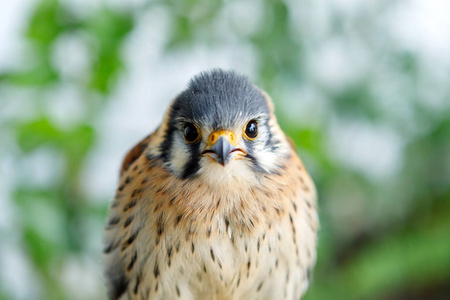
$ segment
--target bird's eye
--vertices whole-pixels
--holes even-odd
[[[250,120],[246,125],[244,131],[244,135],[250,140],[255,140],[258,135],[258,124],[256,120]]]
[[[189,143],[193,143],[197,141],[200,137],[200,133],[198,127],[191,123],[187,123],[184,128],[184,136],[185,140]]]

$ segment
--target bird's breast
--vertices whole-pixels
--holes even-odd
[[[272,299],[279,299],[280,287],[289,288],[288,294],[299,295],[307,280],[306,271],[315,262],[315,212],[305,193],[310,190],[307,186],[302,190],[299,174],[281,174],[256,178],[252,181],[226,187],[208,184],[199,177],[183,180],[173,177],[162,167],[151,164],[142,174],[138,168],[124,180],[124,186],[119,187],[119,194],[112,211],[120,211],[122,216],[111,232],[111,244],[122,261],[131,291],[145,295],[155,294],[168,299],[191,299],[213,299],[210,295],[217,295],[216,299],[260,299],[257,295],[273,295]],[[292,168],[286,168],[286,172],[294,172]]]

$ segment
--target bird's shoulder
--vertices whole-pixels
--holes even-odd
[[[110,204],[108,216],[104,232],[104,248],[103,250],[106,269],[105,275],[107,282],[109,299],[119,299],[130,287],[130,283],[135,285],[139,281],[133,271],[138,259],[134,243],[139,233],[141,226],[135,208],[142,204],[138,203],[143,196],[147,182],[150,182],[148,174],[150,170],[155,169],[146,156],[146,150],[158,137],[158,129],[154,132],[147,136],[130,149],[124,156],[120,169],[119,184],[114,199]]]

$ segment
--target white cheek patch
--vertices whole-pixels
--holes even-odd
[[[171,151],[170,164],[170,169],[175,173],[180,175],[183,173],[184,169],[185,166],[190,159],[190,153],[185,141],[179,137],[175,135],[173,142]]]
[[[277,155],[269,149],[263,149],[258,151],[257,152],[257,159],[259,164],[266,172],[270,172],[274,170],[277,167],[278,163]]]
[[[276,139],[280,139],[277,149],[273,150],[270,146],[266,146],[266,142],[269,137],[269,133],[268,130],[261,131],[259,137],[254,141],[253,148],[254,155],[255,155],[259,165],[267,172],[271,172],[276,170],[280,165],[285,157],[289,155],[289,150],[288,143],[286,139],[284,134],[276,127],[272,127],[272,134],[278,138]]]

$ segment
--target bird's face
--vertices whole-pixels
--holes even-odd
[[[178,96],[172,104],[165,119],[164,134],[159,150],[160,155],[164,160],[169,170],[182,178],[188,178],[198,176],[209,178],[215,182],[219,180],[226,183],[229,179],[242,180],[254,178],[256,174],[276,172],[286,158],[288,151],[286,138],[279,128],[274,117],[270,100],[266,95],[255,87],[244,77],[232,73],[219,71],[197,76],[192,80],[188,89]]]

